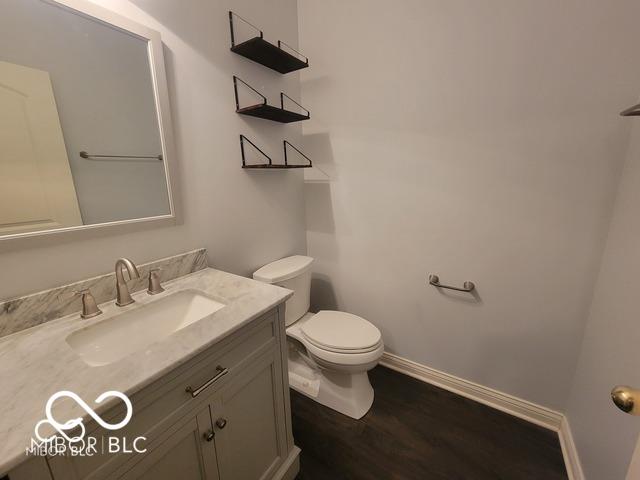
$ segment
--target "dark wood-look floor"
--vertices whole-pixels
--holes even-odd
[[[525,479],[546,480],[567,479],[560,444],[556,433],[462,397],[382,367],[378,367],[369,373],[376,395],[373,407],[363,419],[356,421],[323,406],[292,390],[293,432],[296,444],[302,449],[300,473],[296,480],[328,480],[347,479],[354,480],[509,479]]]

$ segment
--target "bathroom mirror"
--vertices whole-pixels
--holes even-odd
[[[161,40],[158,33],[89,2],[81,0],[3,0],[0,6],[0,239],[55,233],[136,222],[169,219],[175,216],[170,185],[172,154],[171,125]]]

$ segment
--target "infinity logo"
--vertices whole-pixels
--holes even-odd
[[[71,443],[79,442],[84,438],[86,431],[81,417],[75,418],[63,423],[58,422],[53,418],[52,409],[54,402],[60,398],[65,397],[71,398],[87,412],[99,425],[108,430],[117,430],[127,425],[131,418],[133,410],[132,405],[128,397],[122,393],[117,391],[107,391],[97,397],[94,403],[99,404],[105,400],[112,397],[116,397],[122,400],[126,406],[126,414],[123,420],[115,424],[111,424],[106,422],[81,398],[73,392],[69,391],[60,391],[50,397],[45,407],[46,418],[37,423],[35,427],[35,434],[41,442],[48,442],[54,440],[55,435],[48,438],[40,436],[39,429],[44,424],[49,424],[54,427],[61,436]],[[81,433],[73,437],[69,437],[65,432],[80,426]]]

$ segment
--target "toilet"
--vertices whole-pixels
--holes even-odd
[[[314,313],[309,312],[312,257],[297,255],[278,260],[262,267],[252,275],[255,280],[291,289],[295,294],[286,302],[285,321],[289,352],[289,381],[292,388],[322,404],[357,420],[365,415],[373,403],[374,393],[367,374],[368,370],[376,366],[384,351],[384,345],[380,331],[373,324],[358,316],[344,312],[325,310]]]

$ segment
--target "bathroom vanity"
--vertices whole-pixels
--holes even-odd
[[[298,471],[298,449],[294,445],[291,431],[284,323],[284,301],[291,295],[291,291],[212,269],[206,268],[163,284],[166,290],[158,295],[149,295],[144,291],[133,294],[135,304],[119,308],[112,302],[100,305],[104,313],[93,319],[83,321],[76,313],[0,339],[0,375],[2,379],[0,433],[3,443],[0,449],[0,472],[12,480],[79,479],[219,479],[224,480],[293,479]],[[74,402],[59,401],[53,411],[61,421],[81,416],[88,437],[96,437],[99,451],[93,455],[25,455],[36,424],[45,417],[44,408],[49,397],[59,390],[70,390],[86,401],[104,421],[114,425],[126,415],[124,402],[113,398],[98,407],[93,400],[108,390],[122,391],[130,398],[133,409],[131,420],[119,431],[107,431]],[[125,338],[135,336],[129,325],[141,325],[138,335],[147,327],[145,313],[165,304],[174,317],[184,315],[186,325],[176,324],[173,332],[160,315],[158,329],[167,333],[159,339],[151,335],[152,344],[144,345]],[[201,296],[218,305],[214,307],[191,300],[185,308],[175,308],[175,303],[194,295]],[[102,444],[107,436],[121,437],[119,452],[111,453]],[[102,354],[114,337],[124,345],[116,354]],[[132,452],[134,438],[146,437],[136,446],[145,453]]]

